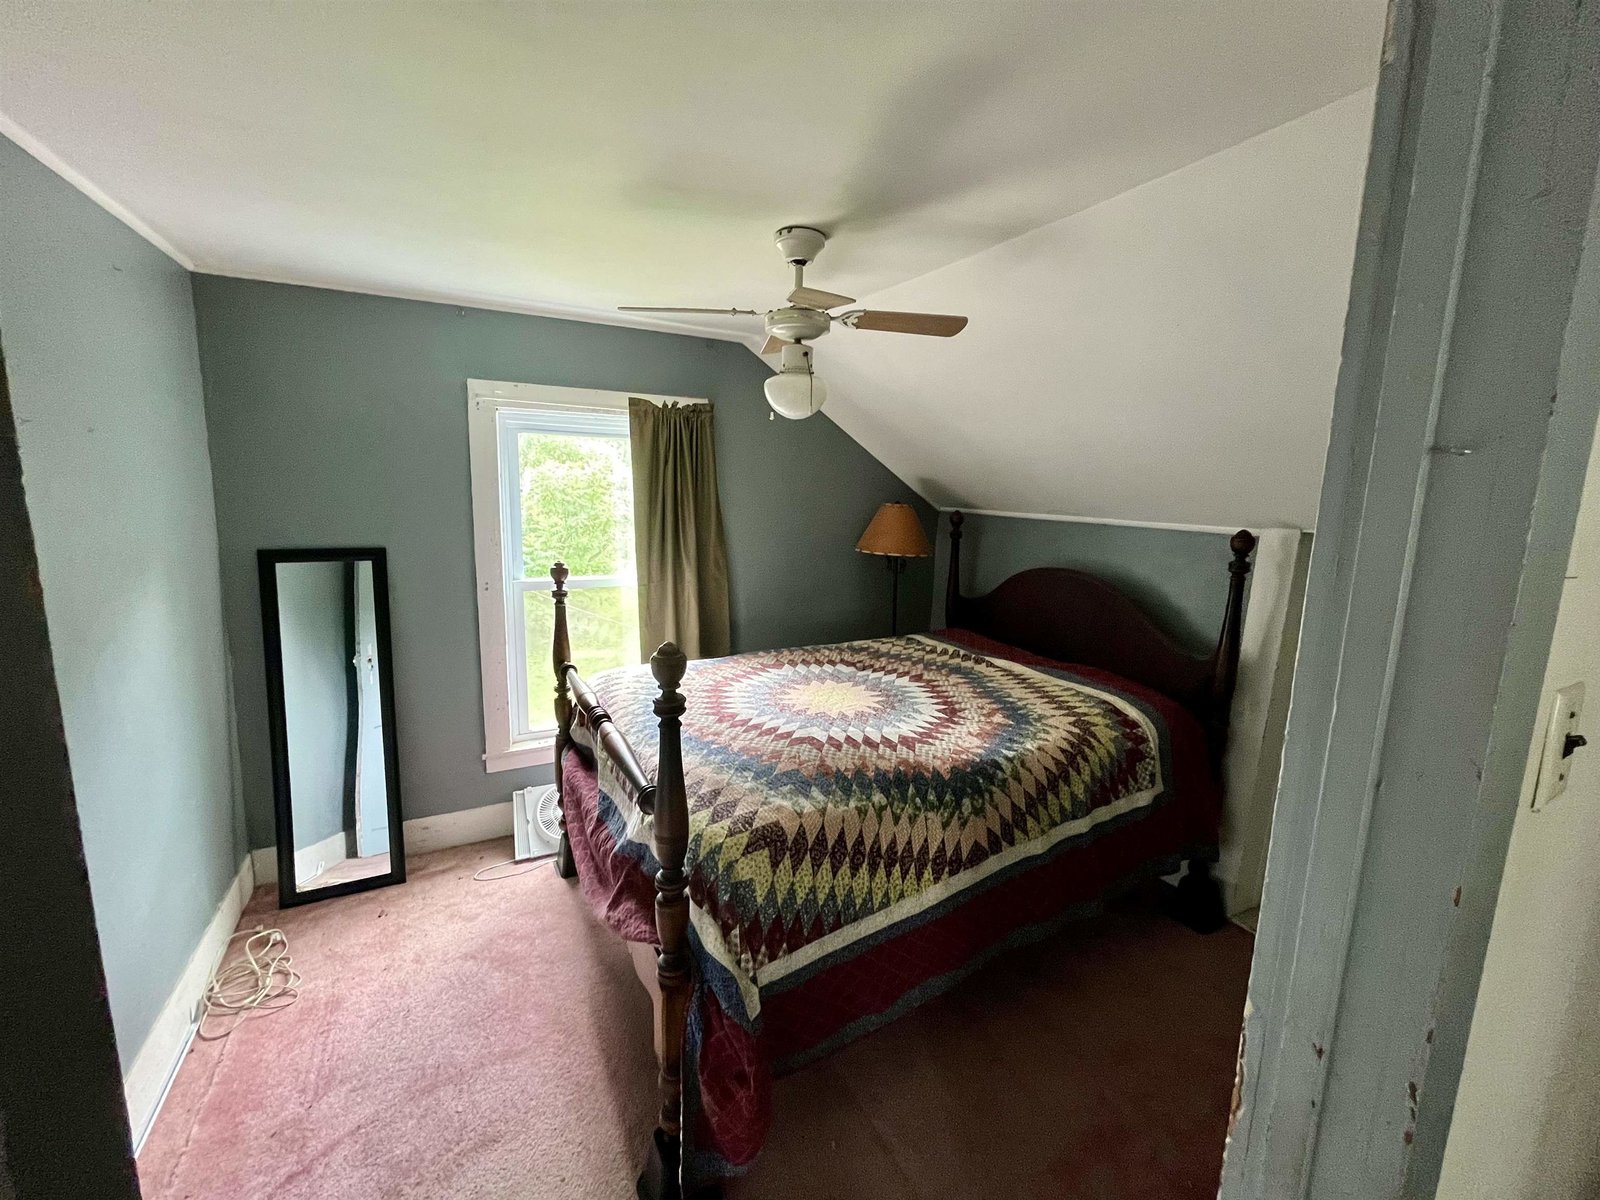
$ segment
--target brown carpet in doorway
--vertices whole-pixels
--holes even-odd
[[[248,1022],[223,1042],[195,1043],[139,1160],[148,1200],[390,1200],[404,1197],[617,1200],[630,1196],[655,1109],[648,1001],[620,943],[592,917],[575,890],[546,868],[499,882],[473,882],[472,872],[509,856],[509,842],[493,842],[412,858],[409,884],[278,913],[270,889],[258,890],[241,924],[283,927],[306,987],[294,1008]],[[777,1085],[775,1132],[754,1171],[729,1189],[730,1199],[964,1197],[1198,1200],[1214,1196],[1252,942],[1237,928],[1203,939],[1131,902],[1035,947],[1009,955],[926,1007]]]

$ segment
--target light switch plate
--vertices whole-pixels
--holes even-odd
[[[1585,694],[1584,683],[1578,682],[1556,691],[1543,749],[1533,804],[1535,812],[1545,808],[1566,791],[1577,758],[1577,754],[1563,755],[1568,734],[1578,734]]]

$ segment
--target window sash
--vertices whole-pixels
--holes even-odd
[[[568,591],[590,588],[635,587],[637,583],[637,572],[627,572],[609,575],[569,576],[565,585]],[[546,577],[511,580],[508,586],[520,592],[535,591],[554,591],[554,580]]]
[[[496,418],[499,461],[499,490],[502,536],[502,563],[506,585],[530,578],[523,557],[523,534],[519,435],[523,433],[542,433],[627,440],[629,436],[628,420],[625,414],[604,409],[542,408],[501,409]],[[538,570],[548,572],[549,564],[543,564]],[[514,597],[507,591],[508,603]]]
[[[533,433],[626,440],[629,436],[627,413],[607,410],[551,407],[499,411],[497,418],[503,578],[513,743],[544,740],[554,737],[555,723],[533,726],[529,706],[530,690],[526,603],[527,593],[554,591],[554,581],[547,575],[530,577],[523,555],[524,530],[521,485],[520,434]],[[606,587],[637,587],[635,571],[607,575],[569,576],[566,586],[569,591]]]
[[[529,681],[526,673],[528,661],[526,603],[526,594],[553,592],[555,582],[548,577],[543,579],[523,579],[510,581],[507,588],[508,642],[515,667],[511,685],[513,689],[514,741],[554,737],[555,724],[533,727],[528,708]],[[565,585],[568,591],[598,588],[637,587],[637,575],[630,572],[624,574],[569,577]],[[552,686],[554,666],[551,662]]]

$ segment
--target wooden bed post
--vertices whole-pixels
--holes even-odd
[[[653,710],[659,719],[659,743],[653,807],[654,853],[660,865],[656,878],[656,921],[659,944],[657,960],[658,1004],[656,1012],[659,1057],[660,1114],[654,1140],[658,1159],[647,1166],[640,1192],[675,1200],[680,1196],[682,1061],[691,978],[688,940],[689,908],[684,867],[689,835],[689,824],[681,745],[681,721],[686,702],[678,687],[686,672],[687,658],[673,642],[666,642],[650,657],[651,671],[660,688]]]
[[[567,592],[564,586],[570,572],[565,563],[558,560],[550,567],[553,582],[554,626],[552,656],[555,675],[555,695],[554,782],[557,792],[559,823],[561,832],[555,865],[560,878],[575,878],[576,871],[567,834],[562,782],[563,753],[568,744],[572,705],[568,689],[567,669],[572,663],[566,608]]]
[[[960,548],[964,515],[960,510],[954,510],[950,515],[950,548],[947,578],[944,619],[943,623],[946,628],[957,627],[957,617],[961,602],[960,589]]]
[[[1240,530],[1230,538],[1229,587],[1222,629],[1211,659],[1205,697],[1206,733],[1214,772],[1221,779],[1241,650],[1243,605],[1246,578],[1252,568],[1249,558],[1258,540],[1249,531]],[[1167,912],[1195,931],[1210,934],[1227,924],[1228,915],[1223,891],[1211,873],[1214,854],[1190,859],[1183,876],[1168,894]]]
[[[1241,645],[1245,582],[1252,568],[1249,560],[1258,540],[1248,530],[1239,530],[1230,539],[1229,587],[1223,625],[1213,657],[1209,690],[1210,726],[1208,730],[1213,755],[1219,770],[1231,717],[1231,703],[1236,689]]]

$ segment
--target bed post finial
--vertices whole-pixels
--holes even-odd
[[[1257,543],[1256,537],[1247,530],[1239,530],[1230,538],[1229,591],[1221,633],[1213,658],[1209,695],[1211,715],[1209,732],[1214,760],[1219,766],[1228,731],[1232,698],[1236,688],[1242,636],[1242,619],[1246,578],[1251,570],[1250,556]]]
[[[659,1060],[660,1111],[656,1139],[663,1195],[678,1196],[681,1131],[682,1059],[690,985],[690,958],[688,950],[689,902],[684,864],[690,835],[681,745],[681,718],[687,705],[679,687],[687,668],[687,658],[675,643],[664,642],[650,658],[651,671],[661,689],[653,707],[660,724],[653,820],[654,853],[660,865],[656,876],[657,976],[661,1002],[657,1008]]]
[[[959,509],[950,513],[950,545],[945,602],[944,624],[945,628],[954,627],[958,624],[958,614],[961,606],[960,583],[960,548],[965,517]]]
[[[554,742],[554,782],[557,793],[560,835],[555,867],[560,878],[572,878],[577,875],[567,834],[562,791],[562,769],[563,753],[568,743],[572,706],[568,688],[566,669],[571,663],[570,639],[567,620],[565,583],[569,576],[569,569],[563,561],[558,560],[552,564],[550,572],[554,585],[552,593],[554,613],[552,659],[555,675],[554,713],[556,722]]]

